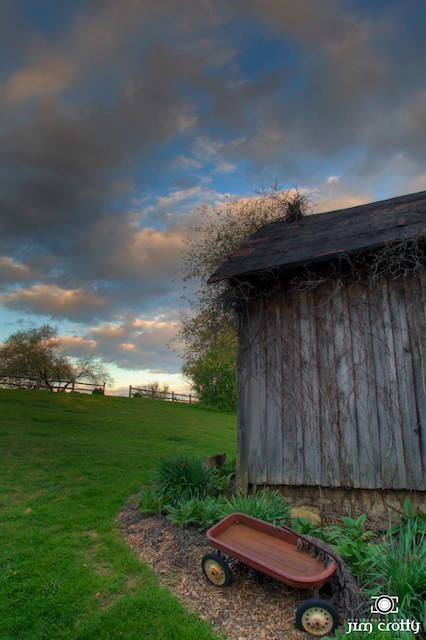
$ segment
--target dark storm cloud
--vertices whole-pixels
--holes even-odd
[[[278,0],[237,0],[236,4],[242,16],[249,12],[275,36],[291,46],[298,56],[291,73],[297,87],[288,92],[285,83],[281,86],[281,100],[273,99],[268,94],[253,103],[253,119],[260,123],[237,152],[244,153],[259,165],[274,167],[280,166],[284,173],[288,171],[303,180],[302,165],[316,158],[321,160],[359,148],[371,171],[370,159],[373,155],[378,173],[388,161],[389,153],[405,153],[421,165],[424,161],[423,149],[426,141],[426,130],[424,126],[424,65],[426,43],[417,24],[425,19],[425,7],[418,2],[406,3],[379,2],[375,13],[368,4],[330,0],[318,3],[313,0],[282,2]],[[362,171],[362,162],[356,166]]]
[[[34,274],[34,285],[5,291],[1,301],[8,308],[49,314],[56,318],[111,318],[120,309],[151,306],[159,298],[169,295],[172,305],[176,302],[176,286],[172,281],[179,272],[183,230],[156,231],[142,228],[128,213],[128,204],[124,198],[117,204],[117,184],[132,184],[134,171],[138,174],[138,189],[149,188],[149,173],[157,163],[161,172],[160,150],[163,144],[197,129],[208,116],[197,100],[211,99],[214,108],[220,93],[232,91],[221,80],[208,77],[208,71],[231,63],[233,50],[220,44],[212,32],[221,20],[209,2],[188,2],[185,13],[172,1],[159,4],[129,0],[121,3],[100,2],[97,9],[78,16],[71,26],[50,38],[39,35],[26,62],[13,71],[0,88],[4,109],[8,109],[9,129],[3,134],[0,152],[0,255],[12,255]],[[131,186],[125,196],[132,197]],[[191,94],[198,90],[198,99]]]
[[[223,121],[239,120],[237,100],[230,109],[216,106],[235,98],[236,91],[228,86],[226,68],[223,77],[209,77],[209,70],[229,66],[234,52],[215,37],[214,29],[222,20],[209,2],[188,2],[184,12],[173,1],[160,4],[128,0],[121,3],[99,2],[96,10],[81,14],[69,29],[50,39],[38,35],[26,65],[13,71],[0,89],[10,125],[0,141],[0,254],[19,253],[24,260],[29,248],[33,256],[39,252],[57,256],[57,267],[51,275],[57,285],[77,286],[85,264],[106,277],[115,278],[105,267],[104,253],[122,251],[125,239],[132,243],[134,228],[127,226],[126,204],[116,205],[116,182],[138,173],[138,189],[150,188],[148,173],[156,167],[161,171],[161,149],[163,144],[197,130],[221,113]],[[104,243],[92,243],[91,254],[87,255],[87,246],[93,236],[103,236]],[[198,100],[212,102],[207,110]]]
[[[149,307],[161,299],[175,306],[181,247],[187,232],[179,198],[191,209],[205,198],[214,201],[214,189],[201,188],[194,203],[194,185],[204,167],[211,176],[231,174],[242,160],[250,170],[305,183],[318,178],[324,161],[356,152],[356,160],[346,161],[345,170],[355,179],[374,181],[398,156],[405,159],[397,165],[409,175],[423,170],[425,139],[424,38],[417,24],[424,13],[419,3],[379,2],[375,11],[366,3],[332,0],[233,0],[229,2],[201,0],[151,2],[147,0],[101,1],[77,4],[74,13],[68,8],[66,18],[44,30],[19,17],[27,5],[23,0],[9,17],[10,31],[17,33],[17,44],[5,33],[13,64],[4,57],[0,80],[1,119],[0,180],[0,277],[11,286],[3,289],[1,303],[11,308],[48,313],[57,318],[110,319],[120,311]],[[164,197],[153,214],[132,201],[167,178],[171,197]],[[282,59],[269,69],[267,47],[256,46],[257,36],[282,48]],[[177,191],[165,168],[186,170],[188,188]],[[149,215],[161,230],[143,227]],[[163,158],[162,151],[173,143],[177,150]],[[254,50],[245,58],[250,43]],[[311,179],[306,166],[313,167]]]

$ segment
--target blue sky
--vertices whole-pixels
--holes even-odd
[[[111,367],[118,387],[159,379],[179,388],[180,359],[166,346],[176,333],[180,309],[184,306],[180,273],[184,240],[199,217],[200,205],[219,206],[225,195],[251,196],[261,184],[275,184],[312,191],[316,210],[323,211],[426,189],[426,91],[424,70],[426,6],[423,1],[275,0],[161,0],[101,0],[61,3],[45,0],[11,0],[0,5],[0,100],[2,141],[0,147],[0,341],[18,327],[45,322],[56,323],[70,355],[95,354]]]

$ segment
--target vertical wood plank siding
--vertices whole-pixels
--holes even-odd
[[[381,279],[369,287],[356,283],[346,287],[327,282],[314,289],[283,294],[277,293],[253,303],[240,318],[239,387],[239,475],[243,482],[272,484],[375,489],[426,489],[425,435],[426,429],[425,362],[425,311],[426,277],[424,271],[416,276],[394,280]]]

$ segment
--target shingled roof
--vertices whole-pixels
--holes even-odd
[[[389,243],[426,236],[426,191],[340,210],[307,216],[295,222],[280,221],[264,226],[253,235],[250,240],[233,253],[209,279],[209,283],[231,278],[239,278],[275,268],[288,270],[372,250]]]

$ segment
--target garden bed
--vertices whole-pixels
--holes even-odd
[[[121,531],[130,546],[144,562],[154,570],[163,586],[171,591],[185,607],[213,625],[219,636],[224,636],[230,640],[306,640],[306,635],[294,628],[295,610],[302,600],[310,596],[306,592],[293,590],[285,585],[251,569],[237,562],[233,563],[234,581],[230,587],[225,589],[215,588],[206,581],[201,570],[201,560],[204,554],[211,550],[205,535],[198,532],[195,527],[180,528],[163,516],[144,516],[138,510],[138,500],[130,500],[119,516]]]

